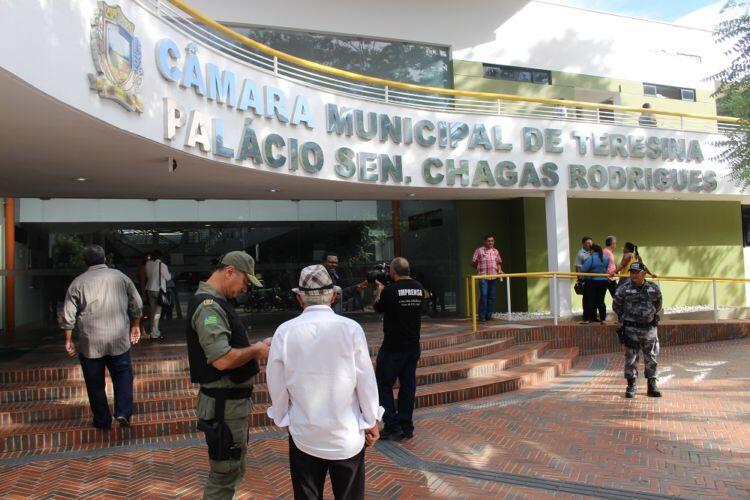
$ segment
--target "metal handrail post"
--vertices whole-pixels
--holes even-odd
[[[508,321],[511,321],[511,300],[510,285],[511,279],[506,277],[506,284],[507,306],[508,309],[507,313],[507,317]]]
[[[712,280],[713,298],[713,308],[714,322],[718,322],[719,320],[718,314],[717,295],[717,284],[716,280]]]
[[[553,291],[551,295],[553,303],[551,305],[553,312],[553,326],[558,324],[559,311],[558,304],[558,291],[557,274],[553,274],[552,281]]]
[[[476,333],[477,331],[477,321],[476,298],[476,286],[475,277],[472,276],[471,281],[471,309],[473,332]]]
[[[273,58],[273,73],[276,75],[280,74],[279,73],[278,58],[279,57],[275,56]]]
[[[466,311],[466,315],[465,315],[467,319],[471,317],[470,306],[470,283],[471,279],[470,275],[466,275],[465,280],[465,294],[466,298],[465,303]]]
[[[389,86],[385,85],[387,86],[384,86],[384,101],[387,103],[389,103]]]

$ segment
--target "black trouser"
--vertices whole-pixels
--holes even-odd
[[[106,356],[99,358],[87,358],[79,352],[79,358],[85,381],[91,410],[93,414],[93,422],[95,427],[107,428],[111,426],[111,415],[105,391],[105,366],[109,372],[112,380],[114,392],[114,408],[116,417],[123,416],[129,420],[133,411],[133,374],[131,362],[130,349],[123,354],[114,356]]]
[[[608,280],[607,283],[607,288],[612,298],[614,298],[618,287],[618,285],[617,281],[612,280]]]
[[[414,427],[412,417],[415,404],[416,382],[416,368],[421,353],[419,348],[408,352],[393,352],[380,349],[377,356],[375,373],[377,381],[380,404],[385,410],[383,420],[386,430],[393,431],[400,429],[407,435],[413,433]],[[399,379],[398,410],[394,401],[393,390],[396,379]]]
[[[604,300],[608,287],[608,280],[587,280],[584,290],[584,321],[606,321],[606,306]],[[599,314],[599,318],[597,320],[597,310]]]
[[[310,455],[298,449],[290,434],[289,439],[289,455],[291,476],[295,500],[323,499],[323,491],[326,474],[330,473],[332,488],[335,500],[364,499],[365,483],[364,448],[355,456],[340,460],[328,460]]]

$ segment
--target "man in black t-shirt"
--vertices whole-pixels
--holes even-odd
[[[383,314],[383,323],[384,339],[377,356],[376,371],[380,404],[385,410],[383,421],[385,426],[381,434],[381,439],[397,439],[413,437],[414,428],[412,417],[415,403],[416,383],[416,368],[421,352],[420,345],[421,309],[424,293],[423,286],[417,281],[411,278],[409,264],[405,258],[397,257],[391,262],[389,271],[392,282],[386,286],[378,281],[373,305],[376,312]],[[397,378],[399,381],[398,410],[393,397],[393,388]]]

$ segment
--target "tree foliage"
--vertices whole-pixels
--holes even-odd
[[[743,189],[750,187],[750,15],[748,11],[748,2],[730,0],[725,5],[721,12],[733,11],[742,12],[736,17],[722,21],[717,25],[714,34],[716,42],[728,46],[725,54],[731,58],[730,66],[714,75],[713,79],[718,81],[718,88],[714,95],[718,97],[718,110],[720,114],[732,116],[740,119],[738,127],[725,133],[726,139],[716,143],[723,149],[717,158],[731,167],[731,179]]]

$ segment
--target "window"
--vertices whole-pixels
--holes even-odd
[[[744,205],[741,207],[742,213],[742,221],[743,243],[745,247],[750,246],[750,205]]]
[[[695,101],[695,91],[691,89],[681,89],[681,96],[682,100],[686,100]]]
[[[691,89],[669,86],[645,83],[643,85],[643,91],[644,95],[680,100],[695,101],[695,90]]]
[[[448,47],[410,42],[387,40],[341,35],[334,35],[309,31],[288,30],[264,27],[252,27],[236,25],[227,25],[238,32],[280,51],[336,68],[387,79],[433,87],[447,88],[451,86],[450,53]],[[219,50],[226,51],[225,46],[216,44]],[[215,32],[217,36],[227,39],[225,35]],[[236,57],[243,58],[236,53],[231,53]]]
[[[551,75],[549,71],[526,68],[487,64],[483,64],[483,77],[490,78],[529,83],[543,84],[547,85],[551,84]]]

